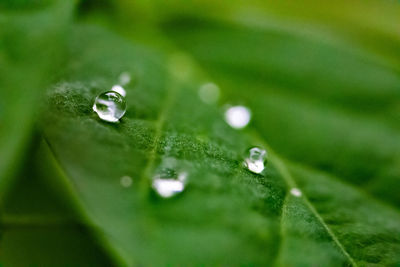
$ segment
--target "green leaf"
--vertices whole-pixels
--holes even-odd
[[[30,138],[34,122],[38,113],[38,103],[42,98],[43,91],[57,75],[57,71],[63,59],[63,42],[73,6],[73,1],[53,1],[53,3],[43,3],[36,8],[31,7],[24,12],[18,13],[13,9],[19,4],[15,1],[11,2],[1,2],[2,11],[0,15],[0,159],[0,187],[2,191],[11,179],[21,157],[23,157],[24,149]]]
[[[78,26],[71,41],[72,58],[79,59],[71,69],[66,81],[55,86],[50,97],[49,107],[43,125],[46,139],[65,174],[64,180],[87,218],[103,238],[112,253],[118,256],[122,264],[209,263],[232,264],[237,262],[259,264],[272,261],[275,253],[273,249],[279,240],[279,229],[278,218],[285,188],[272,165],[268,168],[269,179],[246,172],[241,166],[240,154],[250,143],[237,141],[242,138],[227,126],[219,115],[218,109],[200,103],[195,90],[198,85],[194,80],[179,79],[170,74],[189,67],[179,55],[167,59],[161,55],[131,44],[109,33],[93,27]],[[135,77],[136,83],[126,88],[129,107],[120,124],[112,125],[100,121],[90,108],[97,94],[111,87],[122,71],[128,71]],[[183,194],[173,199],[163,201],[150,191],[151,178],[159,163],[171,157],[175,158],[189,173],[189,185]],[[125,189],[120,183],[120,178],[127,175],[133,178],[133,186]],[[79,46],[74,45],[79,39]]]
[[[92,236],[85,225],[76,217],[77,213],[63,187],[57,180],[58,171],[47,154],[42,144],[30,151],[32,157],[23,164],[27,167],[18,174],[17,179],[6,196],[3,196],[0,225],[1,232],[1,245],[0,261],[3,266],[87,266],[110,266],[111,260]]]
[[[268,134],[268,122],[261,119],[270,115],[260,101],[268,102],[266,92],[250,88],[244,96],[242,88],[245,82],[254,85],[245,75],[240,78],[238,72],[229,72],[204,60],[211,76],[217,77],[226,95],[249,104],[254,114],[254,128],[260,132],[238,132],[231,129],[224,122],[219,108],[202,103],[197,96],[197,88],[209,78],[198,73],[196,64],[183,54],[173,54],[168,57],[130,42],[96,27],[83,25],[76,27],[71,40],[71,57],[76,59],[67,74],[65,81],[54,86],[49,97],[49,107],[42,125],[45,138],[63,175],[59,176],[76,202],[82,214],[117,263],[122,265],[177,264],[214,264],[297,265],[322,265],[326,266],[379,264],[384,265],[399,264],[400,213],[351,185],[345,184],[337,178],[282,159],[259,136]],[[118,82],[118,74],[128,70],[135,78],[135,83],[126,87],[129,106],[125,116],[118,125],[101,122],[91,109],[95,96]],[[151,179],[159,165],[172,157],[189,173],[189,184],[183,193],[172,199],[160,199],[151,190]],[[260,145],[268,149],[270,160],[265,175],[250,174],[242,165],[242,155],[251,145]],[[126,189],[119,183],[122,176],[131,176],[134,184]],[[300,188],[302,196],[297,198],[289,193],[292,188]],[[318,149],[319,142],[307,143],[312,149]],[[236,82],[236,86],[226,87],[229,79]],[[272,142],[287,154],[282,143]],[[274,130],[276,138],[287,133]],[[193,54],[200,59],[199,53]]]
[[[399,8],[395,4],[372,2],[350,4],[359,12],[353,12],[342,3],[324,6],[308,0],[300,6],[294,3],[238,3],[207,1],[203,4],[172,2],[157,4],[144,2],[117,1],[112,3],[102,2],[101,7],[90,14],[92,2],[84,3],[84,19],[98,21],[129,37],[125,39],[100,27],[89,24],[74,24],[68,39],[68,59],[61,80],[51,87],[38,124],[43,140],[38,147],[38,155],[27,152],[33,159],[22,169],[21,177],[2,205],[2,233],[0,262],[12,265],[58,265],[62,263],[76,265],[192,265],[367,266],[371,265],[392,266],[400,264],[400,201],[396,193],[399,173],[398,108],[398,37],[394,23]],[[118,124],[102,122],[92,110],[94,98],[118,82],[118,77],[123,71],[131,74],[134,81],[126,86],[128,111]],[[250,108],[253,116],[248,130],[234,131],[223,121],[222,108],[203,103],[198,96],[198,87],[207,82],[216,82],[221,88],[220,104],[244,104]],[[182,193],[170,199],[162,199],[151,188],[151,179],[166,162],[173,162],[176,170],[187,172],[189,182]],[[251,174],[243,165],[244,152],[256,145],[266,148],[269,154],[267,167],[262,175]],[[185,54],[172,46],[159,29],[189,53]],[[26,72],[39,80],[47,71],[33,74],[29,63]],[[11,16],[21,1],[5,5]],[[125,175],[132,178],[132,186],[125,186],[120,182]],[[119,23],[129,23],[133,13],[136,21],[133,26],[123,27]],[[107,22],[97,12],[111,12]],[[126,16],[115,23],[116,11]],[[14,77],[10,84],[28,83]],[[385,10],[388,15],[382,20],[376,18]],[[27,6],[27,14],[38,11]],[[14,138],[9,132],[3,142]]]
[[[340,45],[330,40],[316,39],[312,36],[299,35],[291,30],[277,29],[267,24],[256,27],[235,21],[205,20],[178,17],[163,25],[165,32],[181,46],[194,56],[222,88],[227,99],[248,104],[253,110],[253,127],[272,145],[288,158],[329,172],[394,205],[400,204],[400,199],[396,189],[399,185],[400,133],[398,123],[400,114],[398,107],[400,77],[397,67],[387,62],[377,61],[367,48],[360,45],[356,53],[352,47]],[[349,28],[337,28],[335,40],[339,40]],[[388,32],[393,33],[390,28],[377,27],[374,34]],[[387,51],[381,46],[374,53],[383,57]],[[399,45],[400,41],[397,35],[390,38],[391,42]],[[392,58],[398,60],[399,56],[397,52],[392,52]],[[313,33],[315,26],[311,25],[306,29]],[[398,10],[396,4],[393,10]],[[253,20],[257,20],[256,13]]]
[[[86,227],[77,222],[75,214],[59,185],[52,183],[54,173],[40,153],[31,152],[36,150],[34,144],[30,146],[28,144],[35,141],[34,124],[40,113],[40,105],[43,101],[43,93],[50,83],[57,79],[65,61],[65,42],[71,17],[74,1],[1,1],[0,6],[0,165],[1,216],[0,223],[1,250],[0,261],[2,266],[59,266],[84,265],[109,266],[110,261],[90,236]]]
[[[400,215],[398,209],[394,209],[387,205],[375,200],[372,196],[358,189],[341,182],[336,178],[326,174],[305,168],[298,165],[289,164],[289,170],[307,198],[301,203],[291,195],[287,198],[282,217],[284,231],[286,237],[283,241],[282,257],[283,265],[305,262],[309,265],[319,262],[323,265],[327,258],[339,257],[333,253],[329,253],[328,243],[320,240],[324,235],[328,235],[341,253],[341,257],[354,265],[364,266],[374,264],[385,266],[397,265],[400,261],[399,253],[400,249],[399,235],[400,231],[399,227]],[[304,253],[309,253],[313,250],[312,257],[304,257]],[[308,215],[317,218],[311,222],[307,220]],[[304,207],[309,211],[299,212]],[[336,258],[332,265],[337,267]]]
[[[275,155],[274,162],[289,186],[293,188],[301,188],[302,196],[294,194],[288,194],[283,205],[281,224],[281,231],[282,241],[278,258],[279,265],[323,265],[336,266],[341,265],[364,266],[372,264],[387,266],[398,264],[400,260],[398,253],[400,246],[398,237],[400,232],[399,224],[400,216],[399,211],[379,201],[362,191],[340,181],[335,177],[300,165],[282,161],[279,157]]]

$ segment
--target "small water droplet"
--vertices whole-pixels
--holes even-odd
[[[155,191],[163,198],[168,198],[182,192],[185,188],[187,177],[187,172],[182,172],[178,173],[174,170],[169,168],[163,168],[153,177],[152,186]]]
[[[120,85],[115,85],[110,89],[113,91],[118,93],[122,96],[124,97],[126,96],[126,92],[124,88]]]
[[[121,176],[120,183],[121,185],[126,188],[131,186],[132,184],[132,178],[128,176],[123,176],[122,178]]]
[[[123,96],[116,92],[112,91],[109,91],[104,93],[99,94],[96,98],[93,106],[93,110],[97,113],[100,118],[101,119],[108,122],[118,122],[120,118],[122,118],[126,111],[126,102]]]
[[[122,85],[126,85],[131,82],[131,75],[127,72],[122,72],[119,77],[119,83]]]
[[[212,104],[217,102],[219,98],[220,94],[220,90],[218,86],[216,84],[212,83],[206,83],[199,87],[198,94],[199,96],[202,101],[208,104]]]
[[[291,194],[296,197],[301,197],[302,195],[302,193],[300,189],[296,188],[292,188],[290,191]]]
[[[249,153],[244,162],[249,171],[259,174],[260,173],[265,169],[265,163],[267,155],[267,151],[257,147],[254,147],[249,150]]]
[[[247,107],[241,106],[235,106],[228,108],[225,113],[225,121],[233,128],[237,129],[241,129],[247,126],[250,121],[251,117],[251,113],[249,109]]]

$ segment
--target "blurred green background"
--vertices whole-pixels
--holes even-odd
[[[180,266],[185,265],[308,266],[400,266],[400,57],[400,2],[386,0],[306,1],[116,0],[0,0],[0,265],[5,266]],[[119,124],[101,122],[91,110],[95,95],[110,89],[124,72],[130,73],[132,80],[126,87],[127,113]],[[189,181],[184,193],[170,199],[161,199],[151,189],[151,175],[166,158],[174,158],[188,171]],[[268,168],[260,175],[251,173],[242,166],[243,156],[248,148],[257,145],[268,150]],[[236,130],[229,127],[223,117],[227,105],[243,105],[251,109],[251,121],[246,129]],[[200,86],[211,83],[219,89],[216,101],[204,102],[199,94]],[[132,186],[125,188],[119,183],[122,176],[132,177]],[[303,194],[299,198],[289,193],[292,188],[299,188]]]

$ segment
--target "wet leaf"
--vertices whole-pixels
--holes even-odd
[[[198,99],[196,78],[176,77],[173,72],[191,67],[176,55],[166,58],[97,28],[80,25],[76,30],[72,44],[77,40],[86,45],[72,50],[73,57],[80,60],[70,72],[68,81],[55,85],[50,96],[50,109],[47,113],[44,127],[46,140],[65,173],[65,179],[88,218],[105,238],[112,252],[117,254],[122,262],[129,264],[172,263],[219,263],[232,264],[237,262],[262,264],[273,259],[274,250],[264,251],[265,246],[273,248],[278,240],[278,219],[284,188],[277,173],[268,178],[251,174],[242,168],[240,154],[248,145],[247,141],[237,142],[241,137],[226,125],[216,108],[204,104]],[[91,110],[92,103],[97,94],[111,87],[122,71],[128,71],[138,80],[135,84],[126,86],[128,109],[120,124],[111,124],[101,121]],[[184,192],[172,199],[162,199],[151,191],[151,179],[158,165],[168,158],[172,158],[187,172],[189,182]],[[122,176],[132,177],[132,186],[126,188],[119,183]],[[272,165],[267,172],[276,173]],[[227,253],[234,253],[227,259]]]
[[[42,223],[62,223],[61,229],[46,228],[48,236],[64,239],[67,248],[81,242],[83,251],[93,246],[86,259],[74,250],[66,256],[66,262],[99,263],[121,266],[156,265],[363,266],[371,265],[392,266],[400,264],[400,223],[399,198],[397,193],[399,170],[398,112],[399,58],[397,47],[400,41],[393,23],[399,11],[397,4],[351,1],[350,6],[364,12],[350,12],[342,2],[326,6],[308,0],[300,7],[294,3],[236,3],[206,1],[202,4],[174,2],[154,2],[104,1],[98,6],[87,0],[81,7],[79,21],[73,24],[67,43],[69,61],[64,65],[62,78],[49,88],[41,118],[36,125],[40,129],[39,160],[34,166],[43,168],[42,189],[48,197],[38,205]],[[124,85],[128,110],[118,123],[103,122],[92,109],[95,97],[118,83],[121,73],[129,73],[132,81]],[[27,187],[20,185],[11,193],[6,203],[3,222],[11,221],[16,214],[35,214],[36,205],[18,204]],[[224,112],[228,105],[243,105],[251,111],[251,122],[244,130],[233,129],[224,120]],[[250,172],[242,162],[252,146],[267,150],[266,169],[259,174]],[[186,182],[176,195],[158,194],[154,189],[153,179],[178,177],[183,174]],[[13,251],[22,232],[8,231],[13,241],[5,242],[8,262],[18,262]],[[213,100],[207,101],[207,94],[198,91],[212,83]],[[74,236],[81,231],[88,236],[81,241]],[[53,257],[40,262],[32,257],[32,262],[54,263]],[[385,11],[387,16],[382,20],[375,17]],[[42,228],[27,233],[41,233]],[[53,255],[60,255],[60,248]]]
[[[85,46],[71,52],[79,59],[65,82],[55,85],[51,93],[45,128],[45,138],[65,174],[64,178],[71,188],[71,192],[107,244],[111,253],[117,257],[121,264],[186,264],[200,263],[231,264],[235,263],[263,265],[274,262],[278,265],[331,265],[396,264],[399,260],[396,255],[399,250],[398,227],[399,212],[353,186],[339,182],[339,178],[282,160],[263,140],[268,131],[260,120],[267,108],[254,104],[258,101],[268,103],[262,89],[258,95],[255,88],[248,90],[245,97],[238,85],[227,88],[230,73],[208,64],[213,73],[198,72],[198,64],[185,54],[159,54],[95,27],[81,26],[76,31],[75,40],[84,40]],[[196,90],[211,77],[216,77],[216,81],[234,102],[237,96],[250,107],[254,114],[253,131],[235,131],[224,122],[221,109],[201,102]],[[125,70],[137,78],[136,83],[127,86],[128,111],[119,124],[108,124],[100,120],[90,109],[96,95],[116,84],[118,75]],[[189,182],[184,192],[171,199],[160,199],[151,188],[151,179],[160,165],[172,157],[188,174]],[[271,154],[265,175],[251,174],[242,165],[242,154],[253,145],[265,146]],[[126,187],[119,184],[122,176],[132,177],[132,185]],[[292,188],[299,188],[302,194],[299,198],[289,193]],[[235,72],[233,81],[248,78]],[[374,213],[376,219],[370,219],[368,212]],[[320,144],[314,139],[314,148]],[[345,198],[340,196],[341,192],[346,192]]]
[[[329,39],[314,37],[319,31],[315,22],[305,28],[310,34],[305,36],[292,32],[299,26],[288,22],[287,29],[272,27],[275,22],[268,23],[254,27],[247,24],[231,20],[230,22],[212,19],[206,20],[179,17],[165,24],[164,28],[168,35],[191,54],[208,72],[225,93],[226,100],[247,103],[253,110],[253,128],[282,154],[291,159],[328,172],[369,192],[378,198],[397,206],[400,204],[400,199],[396,189],[399,185],[399,116],[400,79],[397,62],[394,66],[387,60],[377,62],[376,57],[383,57],[389,51],[384,47],[375,48],[374,53],[368,51],[367,45],[359,44],[354,52],[355,42],[338,45],[337,42],[350,31],[358,27],[358,24],[345,27],[334,27],[337,33]],[[374,25],[374,35],[385,34],[390,35],[390,42],[399,45],[400,41],[395,29]],[[398,61],[399,53],[393,50],[392,59]],[[356,40],[369,37],[367,32]],[[376,4],[371,4],[360,8],[368,9]],[[398,5],[393,5],[393,12],[398,11]],[[389,12],[387,21],[391,21],[392,16]],[[296,14],[301,17],[302,9]],[[257,22],[257,14],[252,18]],[[342,19],[347,16],[344,12]]]

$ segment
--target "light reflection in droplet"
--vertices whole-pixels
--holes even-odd
[[[93,110],[98,114],[99,118],[105,121],[110,122],[116,123],[122,118],[126,111],[126,102],[123,96],[116,92],[112,91],[107,91],[109,92],[102,93],[97,96],[93,105]]]
[[[156,174],[153,178],[152,185],[153,189],[163,198],[168,198],[182,192],[185,188],[187,177],[187,173],[185,172],[176,173],[173,169],[163,169],[160,173]]]
[[[121,185],[126,188],[131,186],[132,184],[132,178],[128,176],[123,176],[122,178],[121,176],[120,183]]]
[[[129,83],[130,83],[131,79],[131,75],[127,72],[122,72],[119,77],[119,83],[124,86],[125,85]]]
[[[249,171],[259,174],[260,173],[265,169],[265,162],[267,154],[266,150],[256,147],[254,147],[249,150],[249,153],[244,162]]]
[[[126,96],[126,92],[124,88],[120,85],[115,85],[113,86],[112,86],[111,90],[116,92],[120,94],[120,95],[124,97]]]
[[[296,188],[292,188],[290,191],[291,194],[296,197],[301,197],[302,195],[302,193],[300,189]]]
[[[241,129],[247,126],[250,121],[251,117],[251,113],[249,109],[247,107],[243,106],[235,106],[228,108],[225,113],[225,121],[233,128],[237,129]]]
[[[198,94],[201,100],[206,103],[208,104],[212,104],[217,102],[219,98],[220,94],[220,90],[218,86],[214,83],[206,83],[202,85],[201,85],[198,91]]]

